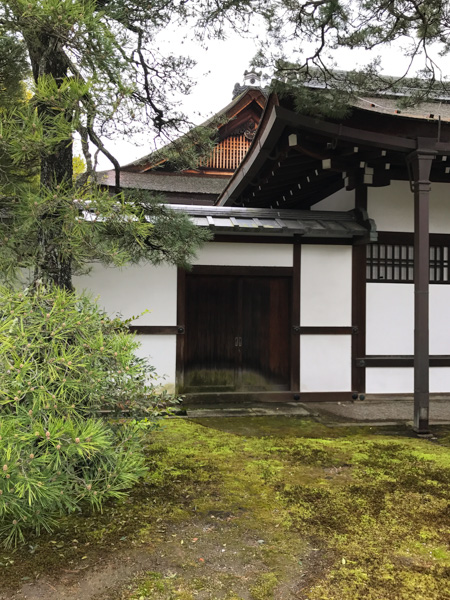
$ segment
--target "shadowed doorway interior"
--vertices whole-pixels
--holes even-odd
[[[237,268],[236,274],[187,274],[186,281],[185,385],[185,392],[279,391],[288,390],[290,382],[290,347],[291,277],[270,274],[270,269],[265,270],[264,274],[240,273]]]

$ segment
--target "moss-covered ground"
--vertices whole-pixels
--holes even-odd
[[[68,598],[106,600],[291,600],[450,600],[450,429],[436,429],[436,440],[418,440],[406,429],[326,427],[308,419],[277,417],[236,417],[228,419],[166,420],[163,427],[150,435],[147,450],[149,474],[125,501],[107,506],[101,515],[79,514],[66,519],[57,533],[34,540],[12,552],[0,551],[2,590],[25,585],[22,596],[11,591],[4,598],[41,598],[36,590],[46,590],[46,599]],[[88,581],[109,564],[111,573],[97,588]],[[134,561],[139,575],[126,568],[127,561]],[[87,585],[75,589],[81,577]]]

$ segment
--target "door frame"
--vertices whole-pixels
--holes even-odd
[[[290,389],[288,393],[299,392],[300,374],[300,339],[299,332],[300,310],[300,257],[301,247],[299,243],[294,244],[294,262],[293,267],[271,267],[200,265],[193,266],[189,273],[195,275],[262,276],[283,276],[291,279],[291,323],[290,366]],[[187,272],[179,267],[177,275],[177,315],[178,331],[176,347],[176,385],[177,389],[184,387],[185,349],[186,301],[186,278]],[[246,394],[242,391],[241,396]],[[281,394],[285,396],[287,392]]]

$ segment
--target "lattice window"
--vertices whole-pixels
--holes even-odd
[[[450,283],[449,276],[449,248],[446,246],[430,246],[430,283]]]
[[[367,246],[366,273],[368,282],[414,283],[414,249],[412,245],[396,244],[372,244]],[[430,247],[430,283],[439,284],[450,284],[449,269],[449,246],[436,246],[434,245]]]
[[[252,142],[243,135],[239,136],[231,136],[225,139],[215,147],[209,159],[201,163],[200,166],[221,170],[227,170],[232,171],[236,170],[239,165],[242,161],[246,154],[251,143]]]

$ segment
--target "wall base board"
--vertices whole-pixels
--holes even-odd
[[[185,405],[202,404],[225,404],[254,403],[283,403],[326,402],[343,402],[352,400],[352,392],[297,392],[293,391],[265,392],[250,391],[248,392],[217,392],[191,393],[183,394]]]
[[[414,396],[413,393],[366,393],[365,396],[365,400],[370,402],[371,400],[375,401],[380,400],[389,400],[394,402],[397,400],[414,400]],[[450,393],[429,393],[430,400],[450,400]]]

